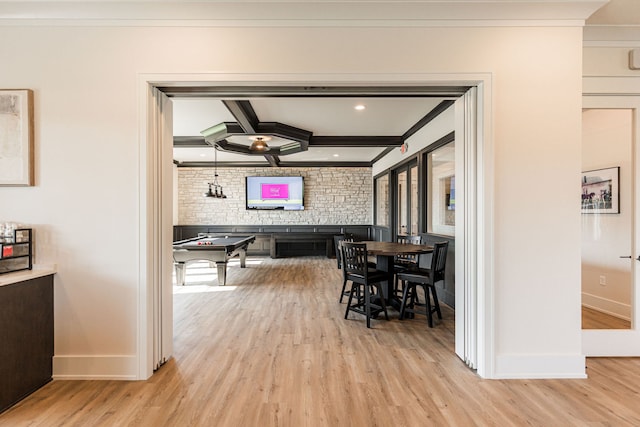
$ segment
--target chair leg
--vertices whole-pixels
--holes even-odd
[[[366,317],[366,322],[367,328],[370,328],[371,312],[370,300],[371,296],[370,294],[369,285],[364,285],[364,296],[365,300],[364,301]]]
[[[429,328],[433,328],[433,313],[431,305],[431,299],[429,294],[431,289],[429,285],[425,285],[423,286],[425,293],[426,312],[428,324]]]
[[[399,316],[400,320],[404,320],[405,312],[409,290],[411,286],[410,282],[405,282],[404,286],[403,287],[403,292]]]
[[[436,290],[435,285],[431,285],[431,290],[434,302],[434,309],[437,314],[439,319],[442,320],[442,316],[438,298]]]
[[[347,305],[344,318],[347,320],[350,309],[354,293],[354,287],[357,285],[354,283],[352,283],[351,290],[349,294],[349,299],[348,297]]]
[[[343,299],[343,297],[345,294],[346,287],[347,283],[347,280],[344,280],[343,283],[341,292],[340,296],[339,303],[342,303]]]
[[[377,288],[378,292],[377,292],[379,296],[380,300],[380,304],[384,312],[385,316],[385,320],[389,321],[388,313],[387,311],[386,302],[383,294],[380,289],[381,288]]]

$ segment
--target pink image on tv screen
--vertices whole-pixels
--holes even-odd
[[[262,199],[289,199],[289,189],[288,184],[262,184],[261,189],[262,195]]]

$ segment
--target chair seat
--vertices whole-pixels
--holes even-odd
[[[441,242],[435,243],[433,253],[431,260],[431,268],[417,268],[408,269],[397,274],[398,280],[405,283],[403,290],[400,312],[400,319],[404,319],[407,314],[411,317],[415,314],[424,314],[427,316],[428,326],[433,328],[433,314],[436,313],[439,319],[443,319],[439,303],[436,286],[436,282],[442,281],[444,288],[445,276],[445,269],[446,255],[448,247],[448,242]],[[417,287],[423,288],[425,300],[424,303],[425,310],[419,310],[415,308],[422,305],[418,299]],[[433,299],[433,307],[430,300]]]
[[[411,268],[398,272],[398,279],[401,280],[410,282],[421,283],[430,280],[432,273],[430,269],[416,268]]]
[[[374,268],[369,267],[367,272],[368,276],[370,282],[376,282],[383,281],[387,279],[387,273],[383,271],[377,270]],[[350,279],[355,278],[359,279],[364,280],[364,276],[363,275],[351,273],[349,276]]]

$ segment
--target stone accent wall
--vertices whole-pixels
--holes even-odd
[[[279,168],[265,167],[243,168],[230,168],[218,167],[218,181],[223,187],[226,199],[207,198],[203,195],[208,189],[207,182],[214,182],[214,168],[178,168],[178,225],[201,225],[214,224],[218,225],[293,224],[348,224],[372,224],[373,181],[370,168]],[[245,203],[245,176],[302,176],[304,180],[304,198],[305,210],[299,211],[266,210],[262,211],[247,210]]]

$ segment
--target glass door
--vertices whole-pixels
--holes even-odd
[[[396,199],[395,208],[396,230],[396,235],[408,235],[417,234],[419,231],[418,221],[419,223],[418,192],[418,171],[417,162],[414,161],[395,170],[396,180],[396,187],[395,191]]]

